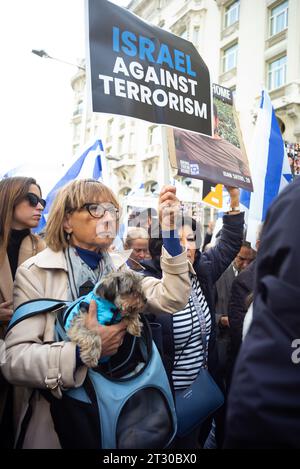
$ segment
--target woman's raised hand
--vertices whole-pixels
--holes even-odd
[[[160,223],[162,230],[167,231],[174,230],[176,226],[176,218],[179,212],[180,207],[180,203],[176,195],[176,189],[173,185],[168,185],[163,187],[160,193],[159,200],[159,217]]]

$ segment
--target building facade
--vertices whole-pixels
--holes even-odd
[[[193,42],[210,70],[211,81],[229,88],[234,92],[235,106],[238,114],[246,150],[250,147],[261,91],[265,87],[269,92],[280,124],[284,139],[293,143],[300,142],[300,30],[297,23],[300,16],[300,0],[132,0],[127,8],[149,22]],[[135,119],[113,115],[91,113],[86,107],[85,86],[85,73],[81,71],[73,77],[72,84],[74,92],[74,112],[72,120],[73,130],[73,152],[92,138],[101,138],[106,152],[107,170],[110,185],[121,199],[144,184],[145,195],[156,193],[158,187],[164,182],[167,170],[162,161],[162,148],[161,127]],[[180,197],[191,202],[199,202],[201,182],[187,178],[179,178],[181,191]]]

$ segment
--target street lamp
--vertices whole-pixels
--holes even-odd
[[[81,70],[85,71],[86,70],[85,67],[68,62],[51,56],[44,50],[38,50],[32,49],[32,53],[42,58],[50,59],[58,61],[69,65],[74,66]]]

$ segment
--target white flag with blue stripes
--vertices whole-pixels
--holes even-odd
[[[96,140],[93,145],[89,145],[88,147],[76,160],[61,179],[57,182],[53,188],[48,194],[46,198],[46,207],[44,211],[39,225],[34,231],[39,232],[45,226],[52,203],[58,190],[69,182],[76,179],[81,179],[92,178],[97,180],[102,179],[102,159],[104,152],[102,142],[101,140]]]
[[[254,248],[256,241],[257,231],[259,224],[265,220],[267,211],[272,201],[285,186],[292,180],[292,176],[283,140],[272,104],[271,100],[267,92],[264,89],[262,96],[255,129],[250,156],[250,165],[254,191],[251,193],[244,190],[241,191],[241,204],[244,205],[248,213],[247,230],[247,239]]]

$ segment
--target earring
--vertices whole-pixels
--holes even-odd
[[[66,238],[67,242],[69,242],[71,237],[71,234],[69,233],[67,233]]]

